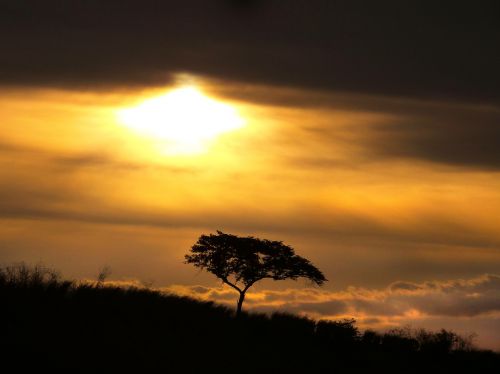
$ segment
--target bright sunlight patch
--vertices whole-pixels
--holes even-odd
[[[221,134],[240,128],[244,125],[244,121],[239,115],[236,109],[206,96],[195,87],[189,86],[173,90],[162,96],[146,100],[134,107],[123,109],[118,112],[119,122],[140,134],[152,137],[165,143],[166,152],[170,154],[194,154],[204,152],[210,143]]]

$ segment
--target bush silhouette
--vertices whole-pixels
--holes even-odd
[[[326,343],[334,346],[340,349],[350,348],[350,346],[358,341],[359,336],[359,332],[355,324],[356,320],[352,319],[347,320],[337,321],[319,321],[316,325],[316,333],[317,337]]]

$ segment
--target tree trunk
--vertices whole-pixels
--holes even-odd
[[[245,292],[240,292],[240,295],[237,304],[236,317],[238,318],[241,314],[242,306],[245,296]]]

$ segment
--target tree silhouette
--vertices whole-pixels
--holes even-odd
[[[217,231],[218,234],[202,235],[191,249],[191,253],[185,256],[186,262],[212,273],[226,284],[239,292],[239,297],[236,310],[236,316],[240,315],[246,292],[257,281],[267,278],[275,280],[296,279],[300,277],[307,278],[317,285],[321,285],[327,280],[321,271],[314,266],[306,259],[295,254],[294,249],[280,241],[273,241],[251,237],[241,237]]]

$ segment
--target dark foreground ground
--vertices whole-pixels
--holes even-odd
[[[500,354],[474,349],[468,340],[446,330],[438,332],[397,330],[381,334],[368,331],[360,334],[353,321],[324,322],[283,314],[268,316],[260,314],[245,314],[237,320],[230,309],[213,304],[143,289],[129,289],[61,280],[52,272],[39,268],[0,268],[0,320],[1,324],[0,365],[5,373],[36,373],[53,372],[76,373],[366,373],[500,373]]]

